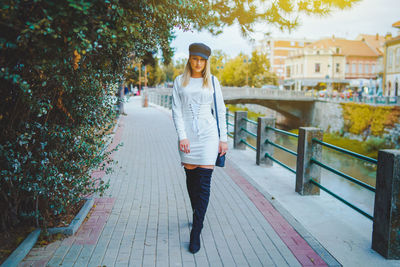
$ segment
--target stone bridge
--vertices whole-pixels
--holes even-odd
[[[285,119],[285,124],[290,125],[295,128],[302,126],[318,125],[337,119],[342,120],[339,107],[339,103],[346,102],[359,102],[375,105],[400,105],[400,97],[369,96],[348,98],[338,95],[326,94],[322,95],[321,93],[314,91],[302,91],[284,90],[257,88],[240,87],[222,87],[225,104],[255,104],[269,108],[281,114]],[[152,88],[148,91],[154,98],[154,94],[161,95],[170,96],[172,92],[172,88]]]

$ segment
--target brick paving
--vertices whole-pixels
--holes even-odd
[[[103,197],[96,198],[94,207],[83,224],[75,235],[53,243],[45,247],[35,247],[19,266],[328,266],[318,255],[265,198],[235,170],[235,166],[228,161],[226,168],[216,168],[213,174],[210,201],[202,234],[202,248],[195,256],[188,251],[191,217],[191,208],[186,189],[184,171],[180,164],[177,148],[177,138],[170,115],[154,107],[141,108],[141,98],[133,98],[125,107],[125,112],[129,115],[121,117],[113,146],[120,141],[124,143],[112,157],[119,162],[114,167],[114,173],[94,172],[92,176],[110,181],[110,187]]]

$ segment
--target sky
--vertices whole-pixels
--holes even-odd
[[[400,20],[400,0],[362,0],[354,5],[351,9],[333,11],[328,17],[321,18],[316,16],[308,17],[304,14],[301,18],[301,25],[290,33],[286,32],[282,32],[271,26],[264,24],[257,25],[256,32],[252,37],[257,41],[252,43],[242,37],[237,26],[226,27],[223,33],[217,36],[213,36],[206,32],[184,32],[180,30],[175,31],[176,38],[172,41],[172,46],[175,50],[174,59],[187,58],[189,45],[194,42],[202,42],[214,49],[219,49],[223,51],[231,57],[237,56],[241,51],[246,54],[250,54],[258,40],[263,39],[264,33],[270,31],[272,37],[291,37],[296,38],[319,39],[325,37],[335,36],[350,39],[356,38],[358,34],[377,34],[384,35],[390,31],[394,36],[399,34],[396,28],[390,26],[395,22]]]

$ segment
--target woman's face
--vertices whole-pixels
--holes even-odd
[[[201,56],[191,55],[189,58],[189,62],[193,73],[202,73],[206,65],[206,59],[202,58]]]

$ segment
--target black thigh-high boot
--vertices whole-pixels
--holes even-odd
[[[197,189],[197,194],[195,202],[195,207],[193,215],[193,224],[192,229],[190,235],[190,241],[189,250],[193,253],[199,252],[200,247],[200,235],[203,225],[205,215],[208,205],[210,193],[210,186],[213,169],[209,169],[200,167],[198,167],[194,170],[197,170],[197,176],[198,180]]]
[[[186,175],[186,184],[190,200],[192,209],[192,210],[194,213],[196,194],[196,186],[198,181],[196,169],[190,169],[184,168]]]

